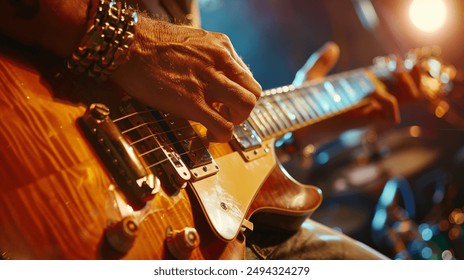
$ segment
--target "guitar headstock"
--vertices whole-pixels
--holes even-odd
[[[413,49],[406,54],[404,61],[404,66],[407,71],[416,71],[419,87],[422,93],[424,93],[426,98],[430,100],[433,100],[444,97],[453,89],[453,81],[456,75],[456,70],[454,66],[444,63],[444,62],[441,56],[441,49],[438,47],[422,47],[424,48]]]
[[[454,81],[456,77],[456,68],[452,65],[445,63],[442,57],[441,48],[433,46],[413,49],[406,53],[403,59],[395,55],[383,57],[378,57],[374,59],[374,66],[378,69],[383,69],[393,76],[392,73],[408,73],[411,77],[418,90],[418,97],[424,97],[431,106],[431,108],[436,117],[441,118],[450,112],[449,96],[454,88]]]

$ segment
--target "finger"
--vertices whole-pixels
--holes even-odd
[[[234,82],[239,86],[244,88],[254,95],[256,100],[260,98],[262,92],[262,88],[260,84],[254,78],[249,70],[247,70],[235,60],[231,57],[223,62],[218,62],[215,68],[217,69],[211,68],[207,70],[209,70],[209,74],[213,77],[219,74],[220,76],[221,74],[225,77],[221,77],[222,81],[230,80]],[[220,71],[216,70],[220,68]]]
[[[232,49],[231,51],[231,55],[232,57],[244,70],[246,72],[250,75],[252,76],[252,73],[250,68],[238,54],[235,50],[236,49]]]
[[[420,98],[420,92],[417,86],[419,83],[418,69],[415,66],[410,73],[404,71],[402,72],[394,73],[397,80],[397,83],[395,91],[395,95],[401,103],[405,103],[409,101],[413,101]]]
[[[297,72],[294,80],[292,85],[299,86],[304,82],[312,79],[319,78],[324,76],[331,70],[338,60],[340,54],[340,50],[337,44],[333,42],[328,42],[322,47],[317,51],[311,55],[303,66]]]
[[[245,64],[243,60],[237,53],[229,37],[226,35],[222,33],[212,32],[211,34],[216,37],[216,38],[220,43],[221,41],[221,45],[225,51],[229,54],[233,61],[234,61],[246,72],[250,75],[252,75],[252,73],[249,67]]]
[[[197,121],[203,125],[207,130],[207,137],[209,141],[216,142],[225,142],[229,141],[232,137],[233,130],[234,128],[234,124],[225,118],[217,111],[209,106],[205,104],[197,109],[199,110],[196,115],[199,117],[194,121]]]
[[[247,120],[249,116],[251,111],[245,113],[240,116],[237,116],[237,113],[232,110],[223,104],[220,104],[223,106],[219,106],[217,110],[222,117],[231,122],[235,125],[238,125],[242,123]]]
[[[206,87],[205,93],[208,104],[220,103],[222,110],[217,111],[224,113],[223,117],[235,124],[239,124],[246,120],[257,101],[255,94],[244,88],[221,73],[215,73],[213,77],[209,77],[210,81]]]
[[[378,87],[376,91],[372,94],[372,106],[371,110],[378,112],[381,118],[388,121],[393,121],[396,125],[401,121],[399,107],[397,99],[392,95],[386,91],[386,89],[382,87]]]

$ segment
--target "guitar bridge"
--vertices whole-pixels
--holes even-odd
[[[164,182],[165,186],[175,187],[175,189],[185,187],[187,182],[191,178],[189,170],[183,161],[170,138],[164,122],[157,117],[158,112],[137,102],[132,99],[128,99],[118,107],[118,114],[114,116],[113,120],[119,128],[124,137],[130,141],[131,145],[138,153],[140,158],[145,164],[147,169],[158,176]]]
[[[184,187],[190,178],[190,172],[172,146],[168,144],[168,140],[163,133],[158,133],[162,128],[151,118],[144,115],[146,111],[137,112],[136,103],[125,102],[118,108],[125,116],[118,118],[111,118],[109,108],[102,104],[92,104],[80,120],[80,124],[84,131],[118,186],[132,207],[138,209],[143,207],[147,201],[151,200],[158,191],[162,181],[167,186],[178,188]]]
[[[159,189],[159,184],[152,174],[147,173],[142,163],[132,148],[109,117],[109,109],[105,106],[101,104],[92,104],[81,119],[79,119],[79,123],[102,160],[105,165],[110,172],[120,189],[125,195],[130,205],[135,209],[143,207],[148,200],[152,199]]]

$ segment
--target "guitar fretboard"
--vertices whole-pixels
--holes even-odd
[[[322,80],[313,81],[306,83],[300,87],[296,87],[291,85],[272,89],[264,91],[262,97],[258,102],[255,108],[250,115],[248,121],[256,131],[262,139],[268,139],[280,136],[286,133],[322,120],[344,111],[356,104],[365,97],[374,91],[374,86],[365,69],[359,69],[327,77]]]

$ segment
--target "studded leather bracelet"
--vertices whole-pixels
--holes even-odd
[[[135,26],[138,20],[137,12],[125,3],[111,0],[99,0],[96,15],[86,32],[78,47],[67,61],[67,68],[80,73],[86,73],[91,77],[104,79],[128,58],[129,48],[134,40],[135,30]]]

